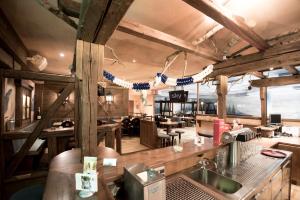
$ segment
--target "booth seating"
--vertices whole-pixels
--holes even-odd
[[[121,123],[121,130],[122,136],[129,136],[130,134],[131,126],[131,122],[129,118],[124,118]]]
[[[140,134],[140,119],[138,118],[133,118],[131,121],[131,135],[135,136],[139,136]]]

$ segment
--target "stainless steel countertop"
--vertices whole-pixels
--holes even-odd
[[[200,184],[202,183],[196,183],[202,185],[201,186],[202,189],[204,185],[205,186],[208,190],[205,191],[213,190],[211,194],[218,193],[227,199],[240,200],[245,200],[249,199],[259,192],[266,183],[281,167],[291,156],[291,152],[286,152],[288,156],[283,159],[274,158],[266,156],[259,154],[257,154],[242,162],[237,167],[230,169],[226,169],[223,175],[230,178],[235,181],[239,182],[243,186],[236,193],[230,194],[223,193],[212,187],[208,185]],[[199,168],[199,166],[195,166],[195,167],[185,170],[183,174],[187,173],[192,170]],[[189,179],[194,183],[196,182],[187,177]]]

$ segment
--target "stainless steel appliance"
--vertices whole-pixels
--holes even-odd
[[[154,170],[147,167],[143,164],[137,164],[126,167],[125,166],[124,179],[124,184],[125,190],[127,193],[128,199],[133,200],[166,200],[166,185],[165,176]]]

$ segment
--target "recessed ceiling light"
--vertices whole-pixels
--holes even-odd
[[[136,60],[134,59],[131,61],[134,63],[136,63]]]
[[[59,53],[60,58],[61,57],[64,57],[65,55],[65,54],[61,52],[62,53]]]
[[[275,68],[272,67],[270,68],[269,69],[269,70],[273,70]]]

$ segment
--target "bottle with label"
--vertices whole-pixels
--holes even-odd
[[[39,106],[37,112],[37,118],[36,116],[37,120],[39,120],[41,119],[41,110]]]

